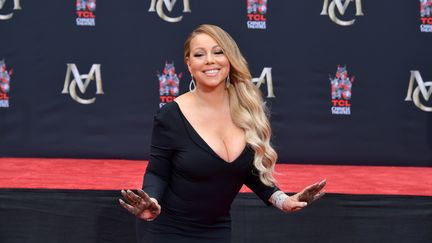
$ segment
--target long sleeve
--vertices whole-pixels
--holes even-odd
[[[172,157],[175,149],[174,146],[174,132],[172,121],[170,118],[169,110],[162,107],[155,116],[154,119],[151,142],[150,155],[148,166],[144,177],[143,190],[151,196],[160,201],[163,195],[171,178],[172,168]]]
[[[281,190],[276,186],[268,186],[262,183],[260,179],[259,180],[259,175],[257,170],[253,165],[252,169],[253,168],[248,175],[246,179],[245,185],[249,187],[266,205],[272,205],[269,201],[269,199],[273,193],[279,190]]]

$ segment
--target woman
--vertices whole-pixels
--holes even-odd
[[[201,25],[191,33],[184,46],[184,58],[192,78],[189,92],[178,97],[175,101],[164,106],[155,117],[149,163],[144,180],[144,191],[140,190],[136,194],[131,191],[122,191],[124,200],[120,200],[121,205],[138,217],[139,241],[149,243],[192,242],[230,242],[231,236],[230,213],[230,205],[244,183],[251,189],[267,204],[275,206],[286,212],[296,211],[301,209],[324,194],[321,190],[325,185],[325,181],[311,185],[295,195],[290,197],[278,189],[275,185],[276,181],[272,175],[277,157],[276,153],[270,144],[271,130],[264,109],[260,92],[251,82],[252,78],[246,62],[233,39],[221,28],[211,25]]]

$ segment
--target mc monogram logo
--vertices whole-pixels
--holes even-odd
[[[14,0],[14,6],[13,10],[20,10],[22,9],[20,4],[20,0]],[[0,20],[7,20],[12,18],[13,17],[13,13],[9,13],[11,14],[1,15],[0,16]],[[2,9],[6,1],[7,0],[0,0],[0,10]]]
[[[267,98],[275,98],[275,97],[273,89],[273,85],[272,74],[271,72],[272,68],[270,67],[265,67],[262,72],[259,78],[253,78],[252,81],[256,86],[258,88],[260,88],[261,84],[263,84],[267,83]]]
[[[427,112],[432,112],[432,107],[429,107],[421,103],[420,98],[420,93],[421,93],[425,101],[428,102],[431,96],[432,92],[432,81],[430,81],[424,82],[418,70],[412,70],[411,73],[408,89],[407,95],[405,99],[405,101],[413,101],[416,106],[420,109]],[[413,90],[415,80],[417,83],[417,87]],[[429,89],[425,88],[429,86]]]
[[[349,26],[354,24],[355,20],[356,19],[348,20],[350,21],[346,21],[339,19],[336,15],[336,7],[339,12],[339,14],[343,16],[345,13],[350,3],[354,1],[354,0],[346,0],[342,3],[343,0],[332,0],[329,5],[329,0],[324,0],[323,8],[321,14],[322,15],[329,15],[330,19],[335,23],[342,26]],[[361,0],[355,0],[356,9],[356,16],[363,16]]]
[[[174,23],[178,22],[182,20],[183,16],[174,17],[170,17],[166,15],[163,9],[163,5],[165,4],[166,9],[171,13],[177,0],[151,0],[151,5],[148,11],[149,12],[154,12],[156,11],[159,16],[159,17],[168,22]],[[190,13],[191,11],[189,3],[189,0],[183,0],[183,13]]]
[[[85,93],[90,82],[96,78],[96,94],[104,94],[102,87],[100,64],[93,64],[89,73],[88,74],[80,75],[77,68],[75,64],[67,64],[67,71],[65,79],[64,87],[61,94],[66,94],[70,93],[70,96],[76,101],[81,104],[91,104],[95,102],[96,98],[86,99],[81,98],[77,95],[76,90],[77,84],[79,89],[82,94]],[[72,72],[74,79],[70,80],[70,75]],[[85,79],[85,82],[82,80]]]

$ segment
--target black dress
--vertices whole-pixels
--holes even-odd
[[[166,105],[159,110],[154,120],[149,163],[144,178],[144,190],[152,197],[156,198],[162,207],[161,214],[153,221],[149,222],[138,220],[137,225],[138,241],[144,243],[201,243],[205,242],[220,243],[229,243],[231,239],[230,205],[244,183],[252,190],[269,206],[268,198],[279,188],[265,186],[260,180],[252,164],[254,153],[247,145],[239,157],[229,163],[220,158],[198,134],[182,113],[177,103],[173,102]]]

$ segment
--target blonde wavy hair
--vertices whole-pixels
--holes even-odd
[[[277,183],[273,175],[275,165],[277,158],[277,154],[270,144],[271,132],[271,128],[266,114],[267,110],[263,102],[261,91],[252,83],[252,77],[247,62],[241,53],[236,43],[230,35],[218,26],[205,24],[197,27],[189,36],[184,45],[184,53],[185,63],[190,54],[190,43],[193,38],[200,34],[206,34],[213,38],[223,50],[230,64],[230,71],[229,75],[231,83],[228,89],[231,115],[234,123],[245,131],[246,143],[254,150],[255,154],[253,164],[258,171],[260,180],[266,185],[271,186]]]

